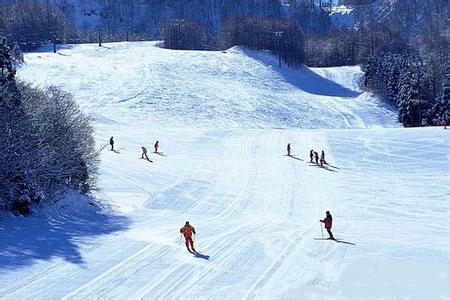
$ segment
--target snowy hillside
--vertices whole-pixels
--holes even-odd
[[[38,86],[56,85],[73,93],[84,107],[95,115],[99,123],[111,121],[122,122],[125,114],[135,120],[144,121],[161,128],[269,128],[288,128],[292,127],[311,128],[362,128],[374,126],[396,126],[394,115],[375,99],[359,90],[358,82],[362,73],[357,67],[346,67],[331,69],[306,69],[294,70],[285,68],[279,69],[277,59],[271,55],[237,48],[222,52],[182,51],[162,49],[154,46],[154,42],[136,43],[114,43],[100,49],[95,45],[79,45],[60,50],[58,55],[40,52],[27,55],[27,63],[19,72],[21,78]],[[41,71],[45,76],[35,76]],[[71,74],[68,78],[62,74]]]
[[[106,144],[110,136],[115,136],[117,152],[103,150],[98,197],[106,207],[100,210],[79,204],[75,207],[70,202],[74,195],[52,208],[26,219],[8,217],[0,222],[0,299],[180,299],[201,298],[230,299],[253,298],[261,299],[386,298],[435,299],[450,296],[450,243],[447,221],[450,212],[449,133],[441,128],[405,129],[398,127],[389,109],[357,87],[360,71],[354,67],[319,69],[279,70],[271,55],[238,49],[221,52],[172,51],[154,48],[151,43],[122,43],[100,48],[91,45],[77,46],[55,53],[26,54],[26,64],[18,73],[22,79],[41,86],[57,85],[73,93],[83,107],[94,115],[99,147]],[[189,254],[181,243],[179,229],[187,219],[195,226],[197,255]],[[329,209],[334,218],[333,231],[339,242],[323,240],[319,221]],[[310,148],[325,151],[330,166],[322,167],[309,163]],[[139,158],[141,145],[151,149],[156,138],[161,142],[160,154],[150,154],[153,164]],[[286,143],[291,143],[294,157],[285,156]]]

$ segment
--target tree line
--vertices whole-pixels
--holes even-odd
[[[398,109],[398,119],[405,126],[418,126],[437,125],[450,118],[450,108],[448,90],[450,55],[449,51],[450,37],[446,32],[448,24],[448,14],[450,10],[450,2],[443,0],[428,0],[424,1],[406,0],[394,4],[390,15],[382,20],[378,20],[372,16],[366,21],[365,30],[368,36],[366,43],[370,46],[361,63],[366,75],[366,87],[372,89],[397,105]]]
[[[300,27],[290,19],[246,17],[242,16],[234,16],[225,22],[221,28],[217,36],[215,37],[197,22],[185,20],[174,20],[167,22],[164,28],[163,35],[164,47],[171,49],[206,50],[226,49],[238,45],[257,50],[269,50],[280,55],[285,63],[292,66],[301,64],[303,60],[303,44],[304,34]]]
[[[443,120],[447,120],[450,116],[450,67],[448,63],[444,70],[443,79],[437,78],[440,75],[435,73],[428,63],[423,62],[420,56],[414,56],[406,53],[402,54],[383,53],[378,55],[370,57],[367,63],[364,65],[365,77],[364,85],[381,95],[386,99],[395,104],[398,108],[398,116],[399,120],[403,125],[408,126],[439,125]]]
[[[450,35],[447,31],[450,8],[450,2],[443,0],[406,0],[397,2],[380,1],[374,4],[354,2],[361,5],[355,7],[353,14],[356,20],[356,24],[350,28],[332,28],[327,34],[310,34],[305,41],[306,65],[323,67],[360,64],[365,72],[365,88],[374,91],[393,103],[398,107],[398,119],[405,126],[437,125],[444,119],[449,119],[449,107],[448,98],[445,93],[446,80],[448,80]]]
[[[420,79],[419,94],[421,101],[418,117],[404,117],[404,112],[413,114],[413,109],[406,110],[399,108],[399,120],[406,126],[435,125],[437,118],[425,117],[433,114],[429,107],[439,106],[433,111],[446,111],[449,107],[441,101],[448,62],[448,49],[449,39],[447,29],[449,2],[445,0],[407,0],[401,1],[341,0],[341,4],[352,5],[356,25],[349,28],[333,26],[329,12],[330,0],[233,0],[150,0],[146,1],[130,0],[102,0],[80,1],[84,22],[76,25],[76,9],[70,1],[59,1],[55,4],[51,1],[28,0],[24,1],[12,0],[0,3],[0,35],[8,36],[11,45],[27,50],[39,47],[49,42],[94,42],[100,38],[104,41],[133,40],[161,38],[168,49],[224,49],[238,44],[254,49],[270,50],[280,55],[290,65],[305,64],[309,66],[322,67],[360,64],[367,73],[366,87],[382,94],[383,82],[374,82],[383,79],[389,64],[383,65],[388,56],[393,58],[388,60],[397,61],[399,55],[409,61],[420,59],[422,72],[413,76]],[[417,68],[408,68],[403,64],[394,64],[400,66],[402,73],[416,72]],[[376,70],[378,74],[370,74],[371,70]],[[387,97],[396,104],[398,100]]]
[[[17,44],[24,51],[26,51],[38,48],[50,42],[69,42],[77,39],[78,32],[75,28],[66,18],[62,11],[50,2],[38,1],[7,1],[4,3],[0,3],[0,36],[7,37],[10,44]]]

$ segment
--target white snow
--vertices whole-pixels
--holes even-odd
[[[153,47],[153,43],[117,43],[101,49],[92,45],[75,46],[57,53],[31,53],[26,55],[26,65],[18,71],[20,77],[39,86],[57,85],[73,93],[83,108],[94,116],[99,148],[114,135],[118,153],[103,150],[97,198],[108,207],[101,210],[83,204],[73,207],[70,196],[58,206],[27,219],[8,217],[0,223],[0,299],[47,299],[264,298],[312,299],[335,298],[401,298],[434,299],[450,297],[450,245],[448,219],[450,211],[449,132],[438,128],[402,129],[395,121],[393,112],[369,94],[359,90],[357,83],[362,73],[355,67],[289,70],[277,68],[276,60],[268,54],[235,48],[225,52],[171,51]],[[204,256],[194,257],[185,250],[178,231],[187,219],[197,228],[196,247]],[[329,209],[334,217],[333,233],[347,244],[321,240],[320,220]],[[307,163],[310,148],[325,151],[332,167],[322,168]],[[139,159],[141,145],[151,147],[158,138],[165,156],[151,154],[152,163]],[[284,157],[288,141],[296,158]]]
[[[38,86],[55,85],[72,92],[86,110],[92,113],[99,123],[138,121],[149,123],[160,128],[281,128],[362,128],[383,125],[396,126],[393,113],[385,108],[378,102],[360,91],[355,81],[360,78],[361,72],[358,67],[294,70],[286,68],[279,69],[277,59],[266,53],[260,53],[238,48],[233,48],[225,52],[186,51],[168,50],[155,47],[153,42],[135,43],[112,43],[101,49],[96,45],[79,45],[60,50],[58,54],[42,52],[27,54],[27,65],[18,72],[23,79]]]
[[[336,27],[341,28],[350,28],[354,26],[356,22],[354,14],[354,9],[351,7],[343,5],[339,5],[341,6],[336,6],[332,7],[332,9],[330,13],[331,21]]]

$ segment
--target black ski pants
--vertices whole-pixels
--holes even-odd
[[[330,229],[326,228],[328,229],[326,229],[328,233],[330,238],[333,239],[334,239],[334,237]]]

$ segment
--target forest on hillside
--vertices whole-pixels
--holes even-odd
[[[445,0],[396,0],[342,0],[338,1],[326,0],[98,0],[29,0],[25,1],[7,0],[0,2],[0,35],[7,37],[9,45],[18,53],[34,49],[48,43],[60,44],[89,42],[162,39],[166,48],[211,50],[224,49],[237,45],[259,50],[269,50],[275,53],[288,65],[295,66],[302,64],[319,67],[349,65],[361,65],[366,74],[364,85],[396,105],[399,110],[399,121],[408,126],[436,125],[449,116],[448,84],[449,80],[449,2]],[[332,22],[331,15],[334,4],[349,5],[354,21],[352,26],[338,26]]]

